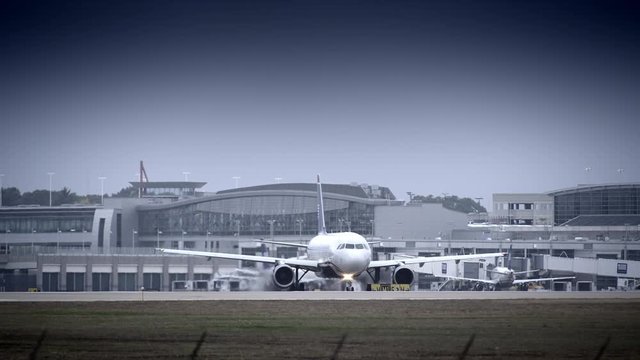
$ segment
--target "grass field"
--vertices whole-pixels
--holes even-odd
[[[423,301],[176,301],[154,302],[81,302],[0,303],[0,359],[106,359],[117,358],[140,359],[370,359],[453,359],[463,356],[467,359],[501,358],[506,359],[560,358],[583,359],[605,358],[640,359],[640,302],[623,300],[429,300]]]

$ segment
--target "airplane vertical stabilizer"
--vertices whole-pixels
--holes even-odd
[[[318,234],[326,234],[326,229],[324,217],[324,209],[323,202],[322,189],[320,179],[318,174],[317,176],[317,204],[318,210],[317,208],[318,222]]]

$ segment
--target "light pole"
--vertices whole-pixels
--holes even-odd
[[[205,243],[205,250],[206,250],[209,244],[208,245],[209,241],[209,235],[210,235],[212,234],[208,231],[206,231],[205,240],[206,238]],[[213,247],[211,246],[209,246],[209,248],[211,251]]]
[[[183,171],[182,173],[184,176],[184,181],[187,182],[188,180],[188,175],[192,174],[191,173],[187,171]]]
[[[7,254],[8,254],[8,243],[9,245],[8,234],[12,233],[11,232],[11,230],[7,228],[5,230],[5,249],[4,253]],[[33,248],[34,250],[34,245],[33,238],[32,241],[32,253],[34,253]]]
[[[101,204],[103,207],[104,203],[103,201],[104,199],[104,180],[107,178],[102,176],[97,178],[101,181]]]
[[[618,168],[620,169],[617,169],[618,174],[619,172],[620,178],[620,182],[624,182],[624,169],[622,168]]]
[[[132,229],[132,251],[135,252],[135,236],[138,232],[136,231],[138,230]]]
[[[59,229],[57,229],[57,249],[56,253],[59,253],[59,246],[60,242],[61,230]]]
[[[585,167],[584,172],[585,170],[585,183],[588,184],[589,184],[589,173],[591,172],[592,168],[590,167]]]
[[[179,249],[183,249],[184,247],[184,235],[188,234],[187,233],[186,231],[182,230],[181,231],[181,240],[178,247]]]
[[[274,223],[277,221],[272,219],[271,220],[267,220],[270,226],[270,237],[272,241],[274,238]]]
[[[299,229],[299,239],[302,240],[302,223],[305,221],[302,219],[297,219],[296,222],[298,223]]]
[[[157,248],[160,248],[160,234],[162,234],[162,230],[161,232],[158,228],[157,230]]]
[[[235,182],[235,187],[237,190],[238,186],[238,185],[240,177],[238,176],[233,176],[232,178]]]
[[[371,237],[373,240],[374,236],[374,223],[375,223],[373,219],[370,220],[371,226]]]
[[[275,177],[274,179],[277,184],[280,184],[281,180],[283,180],[283,178],[281,177]]]
[[[52,176],[56,173],[52,172],[48,172],[47,174],[49,177],[49,207],[53,206],[52,205]]]
[[[274,223],[277,221],[272,219],[271,220],[267,220],[270,226],[270,238],[272,242],[274,239]],[[273,253],[273,244],[271,244],[271,248],[270,252]]]
[[[4,174],[0,174],[0,207],[2,207],[2,180],[5,175]]]

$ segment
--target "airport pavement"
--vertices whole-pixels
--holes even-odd
[[[620,299],[640,301],[640,291],[628,291],[561,292],[539,291],[532,292],[518,291],[476,292],[470,291],[447,291],[437,292],[433,291],[393,292],[378,292],[368,291],[358,292],[324,291],[291,292],[281,291],[257,291],[255,292],[41,292],[37,293],[21,292],[8,292],[0,293],[0,302],[43,302],[50,301],[54,302],[65,301],[90,302],[99,301],[202,301],[231,300],[236,301],[247,300],[251,301],[270,300],[302,300],[306,301],[321,300],[464,300],[485,300],[489,299],[498,300],[533,299]]]

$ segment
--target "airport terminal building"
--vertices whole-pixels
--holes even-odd
[[[255,240],[307,241],[317,233],[316,185],[312,183],[275,184],[233,189],[207,194],[196,191],[205,183],[187,182],[131,183],[145,190],[139,198],[106,198],[103,206],[63,206],[53,207],[25,206],[0,208],[0,268],[3,288],[8,291],[24,291],[32,287],[47,291],[102,291],[146,289],[166,291],[182,289],[188,280],[196,288],[205,290],[208,282],[224,269],[256,266],[252,263],[156,254],[154,248],[163,247],[286,257],[297,256],[297,249],[284,246],[267,246]],[[392,257],[398,254],[427,256],[462,253],[503,251],[512,246],[520,268],[541,268],[557,273],[584,273],[581,278],[594,284],[593,288],[616,287],[618,279],[640,277],[636,264],[640,258],[640,184],[623,184],[584,186],[541,194],[494,194],[493,213],[478,227],[468,227],[469,215],[444,208],[441,204],[405,203],[396,199],[390,189],[373,185],[343,184],[323,184],[326,223],[328,232],[351,231],[381,242],[373,247],[374,258]],[[555,258],[584,258],[600,262],[591,266],[603,268],[622,266],[626,273],[576,269],[573,264],[554,265]],[[442,275],[442,267],[435,266],[420,273],[418,288],[429,288],[430,282]],[[481,265],[469,262],[454,270],[460,275],[478,277]]]

